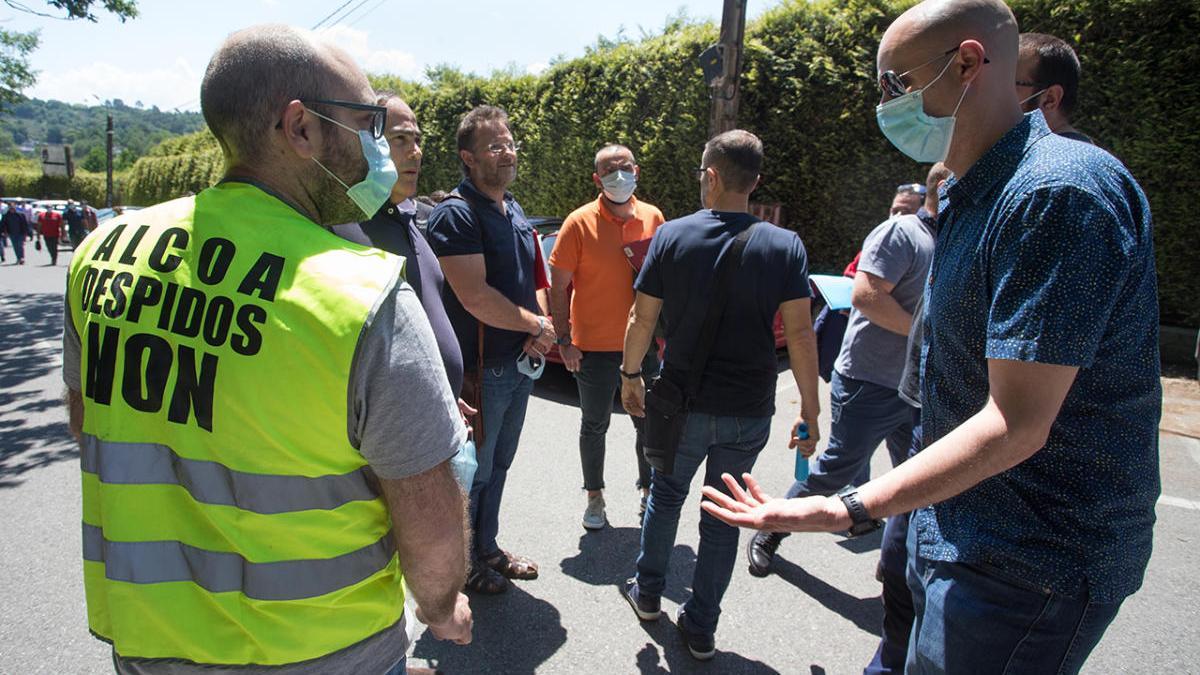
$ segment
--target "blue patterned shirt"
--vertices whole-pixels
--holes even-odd
[[[927,445],[941,438],[978,412],[989,398],[988,359],[1009,360],[1073,366],[1080,369],[1042,449],[1026,461],[942,503],[919,510],[914,517],[919,554],[927,559],[975,564],[1019,584],[1077,597],[1086,593],[1095,601],[1116,601],[1139,589],[1151,551],[1155,504],[1160,491],[1157,427],[1161,411],[1157,293],[1150,210],[1144,194],[1125,167],[1102,149],[1051,134],[1040,112],[1033,112],[1011,130],[962,177],[947,184],[943,196],[937,245],[925,297],[922,424]]]

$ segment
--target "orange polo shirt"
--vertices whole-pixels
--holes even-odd
[[[582,351],[621,351],[630,309],[633,305],[635,272],[623,249],[627,243],[650,238],[664,219],[660,210],[652,205],[634,200],[634,216],[625,222],[617,219],[603,201],[602,196],[570,213],[563,223],[549,259],[550,266],[572,272],[574,289],[571,305],[572,342]]]

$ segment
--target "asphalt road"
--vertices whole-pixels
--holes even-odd
[[[638,544],[636,474],[631,455],[632,426],[622,414],[613,416],[607,472],[610,528],[587,534],[579,525],[584,505],[577,451],[578,414],[574,384],[565,372],[551,367],[536,389],[503,506],[501,544],[541,563],[541,579],[519,583],[503,596],[472,599],[476,623],[474,644],[463,649],[422,636],[412,648],[411,665],[438,664],[446,673],[856,673],[871,658],[878,639],[881,610],[874,573],[879,539],[847,540],[837,535],[800,535],[786,540],[774,574],[765,579],[751,578],[740,561],[726,598],[717,637],[718,657],[710,664],[697,664],[686,654],[669,620],[642,626],[618,595],[617,584],[631,574]],[[111,673],[108,647],[87,633],[81,578],[78,455],[68,436],[61,400],[61,298],[67,253],[56,268],[45,267],[46,253],[31,251],[27,266],[7,264],[0,266],[0,512],[4,521],[0,558],[0,673]],[[1161,451],[1164,500],[1159,505],[1154,554],[1143,589],[1129,600],[1084,670],[1089,673],[1200,673],[1200,589],[1200,442],[1164,434]],[[799,398],[784,372],[772,439],[754,472],[766,486],[781,493],[789,482],[793,457],[783,444]],[[693,493],[684,510],[664,604],[669,615],[687,595],[698,542],[698,497]],[[886,469],[886,453],[879,452],[873,465],[877,473]]]

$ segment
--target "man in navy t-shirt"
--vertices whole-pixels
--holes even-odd
[[[623,592],[641,621],[657,620],[680,511],[699,463],[707,460],[705,484],[722,489],[720,474],[748,472],[767,441],[775,405],[777,367],[773,323],[776,312],[782,312],[792,372],[802,397],[801,413],[794,425],[807,424],[811,437],[802,441],[793,436],[790,445],[810,455],[816,443],[818,413],[816,344],[811,325],[806,253],[798,234],[758,220],[748,213],[749,194],[757,187],[763,148],[757,136],[738,129],[714,137],[706,146],[698,173],[703,211],[663,224],[655,234],[637,282],[633,319],[626,333],[622,369],[622,402],[631,415],[644,416],[644,388],[639,370],[660,312],[665,320],[666,338],[664,376],[683,384],[691,367],[704,369],[698,392],[692,401],[671,475],[652,471],[651,494],[644,520],[636,577],[627,581]],[[678,626],[691,653],[696,659],[709,660],[715,653],[714,636],[720,612],[720,602],[729,582],[738,549],[738,531],[704,513],[700,522],[701,541],[692,584],[693,596],[679,611]],[[706,364],[696,363],[697,344],[713,293],[718,270],[738,234],[752,227]]]
[[[509,579],[535,579],[539,569],[531,560],[504,552],[497,543],[499,510],[506,477],[517,448],[534,380],[517,370],[517,361],[522,352],[541,359],[557,338],[537,299],[537,243],[533,229],[507,187],[515,179],[519,146],[513,141],[505,111],[491,106],[480,106],[465,115],[457,131],[457,146],[465,177],[451,197],[439,204],[429,216],[428,238],[449,283],[443,298],[465,361],[464,400],[479,400],[483,439],[476,442],[478,467],[470,493],[473,563],[467,586],[477,593],[494,594],[506,591]],[[484,324],[482,354],[479,346],[480,323]],[[468,388],[480,393],[478,397],[469,395]]]

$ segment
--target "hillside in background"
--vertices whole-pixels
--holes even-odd
[[[0,157],[13,158],[31,155],[39,145],[46,143],[65,143],[71,145],[77,168],[87,171],[103,171],[105,167],[105,143],[106,113],[111,108],[114,119],[114,165],[117,170],[128,168],[157,144],[169,138],[198,131],[204,127],[200,113],[163,111],[156,107],[144,108],[139,101],[130,106],[119,99],[106,102],[109,107],[101,105],[90,106],[51,100],[30,99],[6,107],[0,113]]]

